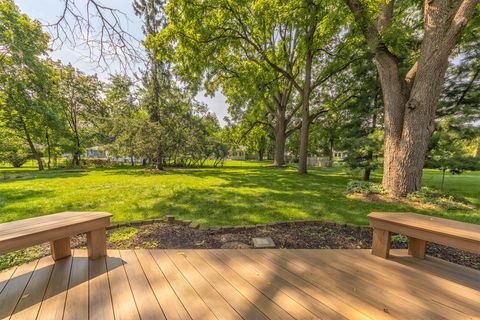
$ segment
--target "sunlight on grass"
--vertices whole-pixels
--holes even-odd
[[[446,179],[446,192],[466,198],[477,206],[470,211],[456,210],[451,211],[414,208],[402,203],[374,202],[351,198],[344,194],[347,183],[358,178],[350,175],[341,168],[318,168],[310,170],[310,174],[303,176],[297,174],[294,167],[278,169],[270,167],[270,162],[246,161],[226,161],[224,168],[170,169],[164,173],[152,173],[140,168],[93,169],[88,171],[58,170],[44,172],[0,168],[0,222],[8,221],[63,211],[107,211],[113,213],[113,222],[119,222],[159,217],[171,214],[181,219],[190,219],[213,225],[263,223],[279,220],[304,219],[321,219],[343,223],[368,224],[366,216],[370,211],[410,211],[452,218],[480,224],[480,174],[467,172],[461,175],[448,175]],[[439,171],[425,170],[424,184],[436,188],[440,186],[441,177]],[[377,171],[373,176],[374,181],[381,181],[381,176]]]

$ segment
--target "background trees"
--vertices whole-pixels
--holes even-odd
[[[14,135],[21,136],[28,145],[31,153],[37,161],[39,170],[44,170],[44,165],[37,145],[42,141],[45,125],[50,121],[50,117],[55,113],[50,109],[52,105],[48,100],[48,94],[51,90],[51,83],[50,78],[52,70],[42,57],[48,51],[48,36],[42,30],[40,23],[33,21],[27,16],[20,13],[17,6],[11,1],[1,1],[0,6],[0,89],[0,122]]]
[[[203,165],[206,159],[223,159],[229,150],[240,149],[259,159],[270,158],[275,166],[285,166],[285,156],[298,162],[298,172],[306,173],[308,155],[332,157],[334,150],[346,152],[345,164],[353,168],[362,168],[366,181],[383,160],[384,188],[395,196],[420,189],[422,169],[427,158],[429,166],[446,168],[441,159],[456,158],[456,151],[478,149],[478,131],[467,139],[462,135],[479,124],[480,68],[478,0],[456,0],[449,7],[444,3],[347,0],[343,4],[324,1],[287,0],[232,1],[228,0],[185,1],[135,0],[134,11],[142,19],[146,60],[139,75],[114,74],[104,81],[95,75],[88,75],[70,65],[62,65],[47,58],[49,39],[38,23],[21,14],[12,0],[0,1],[0,129],[3,139],[0,152],[20,161],[28,155],[35,158],[41,171],[45,160],[48,167],[63,153],[72,154],[72,165],[79,166],[86,147],[101,147],[114,156],[128,159],[132,165],[140,161],[162,170],[164,165],[191,166]],[[211,95],[220,90],[226,96],[229,114],[227,125],[222,129],[214,115],[194,98],[201,89]],[[464,125],[451,125],[458,120]]]

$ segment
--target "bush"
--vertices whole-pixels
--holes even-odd
[[[138,229],[137,229],[133,227],[124,227],[116,230],[111,233],[110,234],[108,239],[112,242],[119,242],[128,240],[134,236],[138,233]]]
[[[6,154],[1,157],[1,160],[11,165],[16,168],[19,168],[28,161],[29,157],[29,155],[23,152],[16,151],[18,152],[10,153]]]
[[[83,158],[81,161],[82,164],[89,167],[93,166],[94,167],[106,167],[111,165],[111,163],[110,159],[102,158]]]
[[[381,194],[385,193],[381,185],[376,183],[365,181],[361,181],[353,180],[355,181],[350,181],[347,186],[346,193],[349,194],[363,194],[367,195],[372,194]]]
[[[467,210],[472,208],[470,204],[467,200],[463,198],[445,194],[438,190],[426,187],[423,187],[421,190],[407,195],[407,199],[418,202],[437,205],[447,210]]]

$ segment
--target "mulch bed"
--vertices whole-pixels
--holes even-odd
[[[372,230],[368,227],[361,227],[324,222],[316,222],[315,224],[301,225],[269,226],[263,229],[223,231],[191,229],[185,226],[160,223],[138,227],[139,231],[136,235],[127,240],[107,243],[109,248],[125,249],[144,248],[179,249],[236,248],[247,248],[252,246],[251,239],[255,237],[271,237],[278,248],[289,248],[293,249],[306,248],[311,249],[315,248],[326,249],[366,249],[371,248],[372,238]],[[427,242],[427,254],[436,257],[465,266],[480,270],[480,255]],[[407,237],[397,235],[392,237],[392,248],[407,249]]]
[[[283,226],[275,225],[259,229],[237,230],[230,231],[193,229],[182,225],[163,223],[157,223],[137,227],[138,233],[128,239],[114,242],[108,241],[107,246],[111,249],[136,249],[141,248],[156,249],[185,249],[252,248],[252,237],[271,237],[278,248],[301,249],[371,249],[372,237],[372,230],[368,227],[353,226],[319,221],[305,225],[288,224]],[[432,243],[427,243],[427,254],[448,261],[480,270],[480,255]],[[27,253],[29,260],[35,259],[50,254],[49,245],[44,244],[36,247],[33,253]],[[406,249],[408,241],[404,236],[394,235],[392,239],[391,248]],[[86,244],[85,234],[72,238],[72,248],[85,248]],[[112,229],[109,233],[115,232],[120,229]],[[11,265],[19,264],[12,260]]]

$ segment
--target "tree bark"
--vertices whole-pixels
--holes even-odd
[[[20,119],[22,126],[24,130],[25,136],[33,155],[35,158],[37,162],[39,171],[43,171],[44,169],[43,161],[42,160],[40,155],[37,151],[33,142],[31,138],[30,133],[25,122],[23,118],[20,117]]]
[[[161,145],[159,144],[157,148],[156,163],[156,169],[158,170],[162,170],[164,169],[163,164],[163,150]]]
[[[281,108],[277,108],[276,114],[275,137],[275,144],[274,159],[273,166],[281,166],[285,165],[285,154],[286,132],[285,109]]]
[[[311,81],[311,75],[313,59],[313,54],[309,48],[306,53],[305,70],[305,75],[302,96],[302,123],[300,139],[299,163],[298,170],[299,174],[306,174],[307,172],[308,144],[309,134],[309,129],[311,121],[310,112],[310,103]],[[309,32],[309,36],[312,41],[313,34],[316,28],[312,28]]]
[[[46,136],[47,148],[48,158],[47,167],[50,171],[51,167],[51,146],[49,137],[48,128],[46,131]]]
[[[264,155],[264,151],[263,147],[260,147],[258,151],[258,161],[263,161]]]
[[[334,143],[334,139],[332,134],[329,139],[328,152],[329,164],[326,166],[331,167],[333,165],[333,161],[334,155],[333,156]]]
[[[365,181],[369,181],[370,179],[371,169],[370,167],[366,167],[364,171],[363,180]]]
[[[391,53],[381,39],[382,32],[387,28],[393,16],[395,1],[383,2],[379,5],[380,13],[377,22],[371,20],[367,11],[359,0],[345,0],[360,26],[370,48],[374,53],[383,93],[385,115],[384,120],[384,172],[382,184],[387,191],[396,196],[400,196],[420,189],[423,168],[429,139],[434,128],[434,119],[438,101],[448,63],[448,58],[459,39],[468,21],[474,13],[479,0],[434,1],[428,0],[424,1],[424,35],[421,46],[419,59],[412,67],[404,77],[400,72],[398,58]]]

